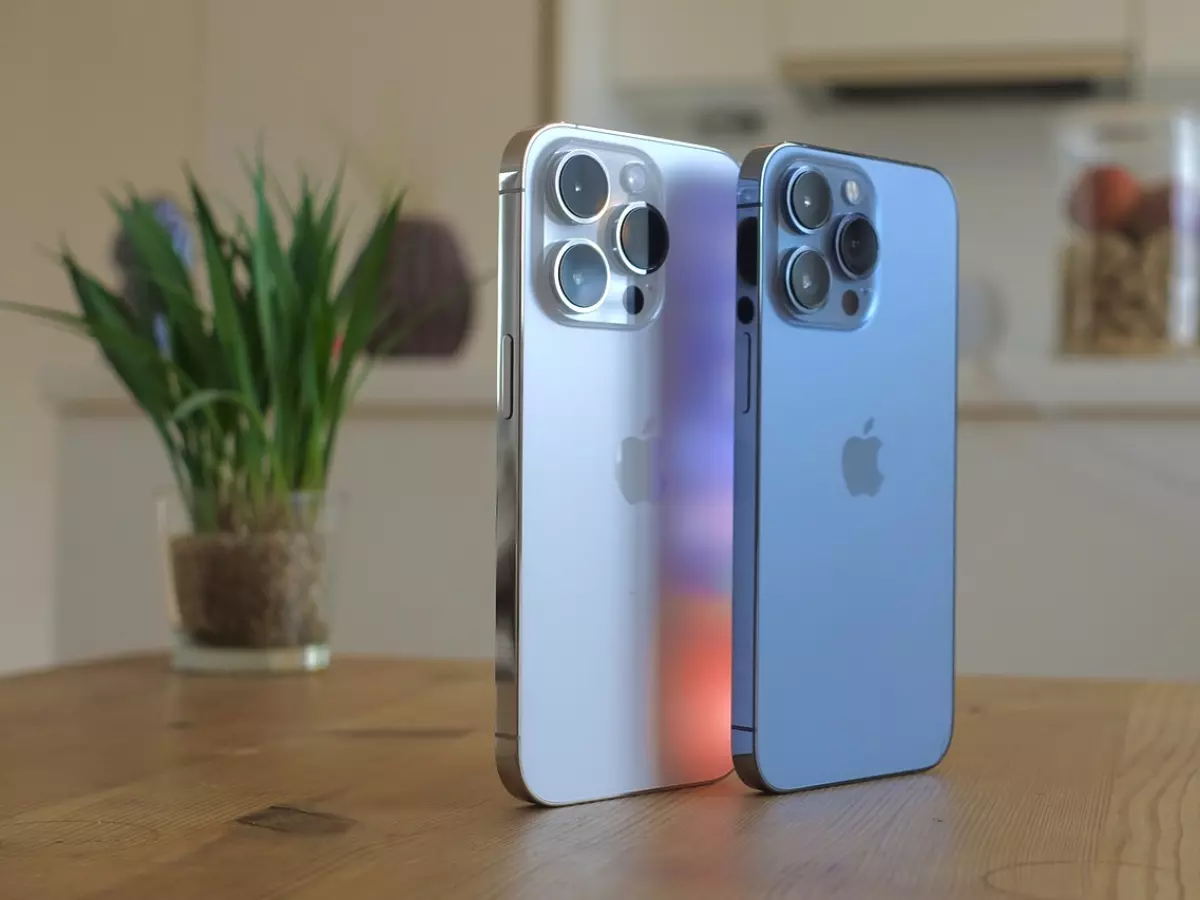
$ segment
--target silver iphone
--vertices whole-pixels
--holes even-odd
[[[730,771],[733,371],[730,293],[735,283],[737,164],[717,149],[561,123],[516,135],[504,153],[500,174],[497,563],[497,764],[503,784],[518,798],[547,806],[590,801],[718,779]]]

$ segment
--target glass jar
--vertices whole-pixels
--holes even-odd
[[[1071,117],[1060,130],[1059,145],[1063,170],[1063,208],[1066,225],[1060,275],[1060,350],[1066,354],[1105,355],[1161,355],[1193,350],[1197,344],[1197,254],[1200,231],[1200,131],[1195,113],[1133,105],[1094,107]]]

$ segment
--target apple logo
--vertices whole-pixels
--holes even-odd
[[[661,494],[661,480],[659,470],[659,439],[653,435],[653,418],[646,422],[642,435],[626,437],[617,448],[616,474],[619,490],[629,504],[657,502]]]
[[[865,422],[861,436],[852,436],[844,444],[842,456],[842,471],[846,486],[851,496],[865,495],[873,498],[880,490],[884,477],[878,466],[878,457],[882,442],[877,436],[869,436],[874,424],[874,419],[870,418]]]

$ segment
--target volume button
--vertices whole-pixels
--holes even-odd
[[[738,370],[738,380],[741,385],[739,400],[739,409],[742,414],[749,413],[751,406],[751,396],[753,376],[751,349],[751,339],[749,333],[743,332],[739,337],[737,360]]]
[[[507,334],[502,337],[501,348],[499,398],[498,406],[500,416],[504,419],[511,419],[513,411],[513,389],[514,345],[512,336]]]

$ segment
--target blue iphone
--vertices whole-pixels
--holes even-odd
[[[742,164],[738,194],[732,745],[736,769],[746,784],[764,791],[783,792],[927,769],[948,750],[953,724],[955,587],[957,207],[948,179],[929,168],[791,143],[753,151]]]

